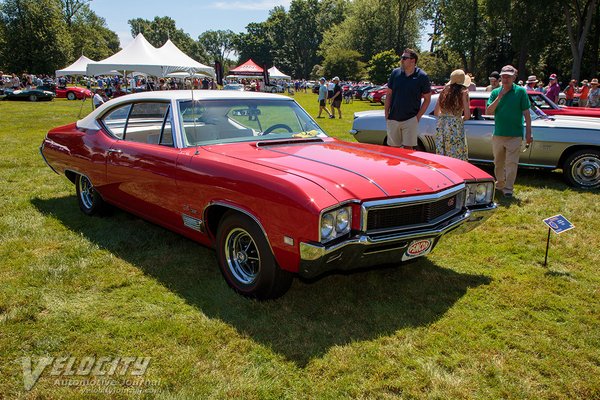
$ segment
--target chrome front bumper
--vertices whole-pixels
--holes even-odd
[[[485,207],[466,211],[444,221],[432,228],[392,234],[385,236],[374,238],[362,233],[339,243],[329,246],[321,244],[300,242],[300,268],[299,273],[301,277],[312,278],[330,270],[348,270],[390,263],[399,263],[408,246],[413,240],[429,238],[433,239],[435,246],[441,237],[449,233],[464,233],[472,230],[491,216],[497,205],[493,203]]]

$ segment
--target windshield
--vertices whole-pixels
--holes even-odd
[[[533,103],[538,107],[543,110],[556,109],[560,108],[559,106],[554,103],[554,102],[545,96],[541,94],[529,94],[530,99],[532,103]]]
[[[228,100],[180,101],[179,106],[179,117],[186,147],[210,144],[258,141],[310,137],[326,135],[311,117],[293,100],[288,101],[264,99],[226,99]]]

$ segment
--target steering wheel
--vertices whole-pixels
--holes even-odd
[[[272,132],[277,129],[284,129],[288,131],[286,132],[292,133],[293,131],[288,125],[284,124],[275,124],[263,131],[262,135],[266,135],[271,133]]]

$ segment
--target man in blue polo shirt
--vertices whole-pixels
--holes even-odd
[[[500,72],[501,86],[492,91],[487,103],[486,114],[494,116],[495,125],[492,140],[496,181],[496,189],[502,191],[505,197],[513,197],[513,186],[516,179],[518,165],[523,134],[523,119],[525,121],[526,142],[528,146],[532,141],[531,118],[529,110],[530,106],[530,101],[525,88],[514,84],[517,72],[516,68],[510,65],[505,65]]]
[[[385,112],[387,132],[387,145],[397,147],[401,147],[412,149],[417,146],[418,123],[431,101],[431,86],[430,81],[426,73],[416,66],[418,59],[417,53],[411,49],[405,49],[401,57],[401,68],[394,69],[389,77],[385,105]]]

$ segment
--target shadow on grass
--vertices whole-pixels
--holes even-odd
[[[351,273],[328,275],[320,279],[308,282],[297,279],[288,293],[276,301],[264,302],[250,301],[236,294],[227,287],[218,270],[214,252],[192,241],[121,211],[116,210],[107,218],[89,218],[80,213],[74,196],[50,199],[33,199],[32,203],[41,213],[59,220],[63,225],[116,256],[134,265],[209,317],[223,321],[234,327],[241,335],[249,337],[301,367],[305,366],[311,359],[321,357],[335,346],[347,345],[357,341],[367,341],[394,334],[400,329],[425,326],[437,320],[465,294],[467,289],[489,284],[490,278],[479,275],[462,274],[436,265],[425,258],[403,266],[384,267]]]

